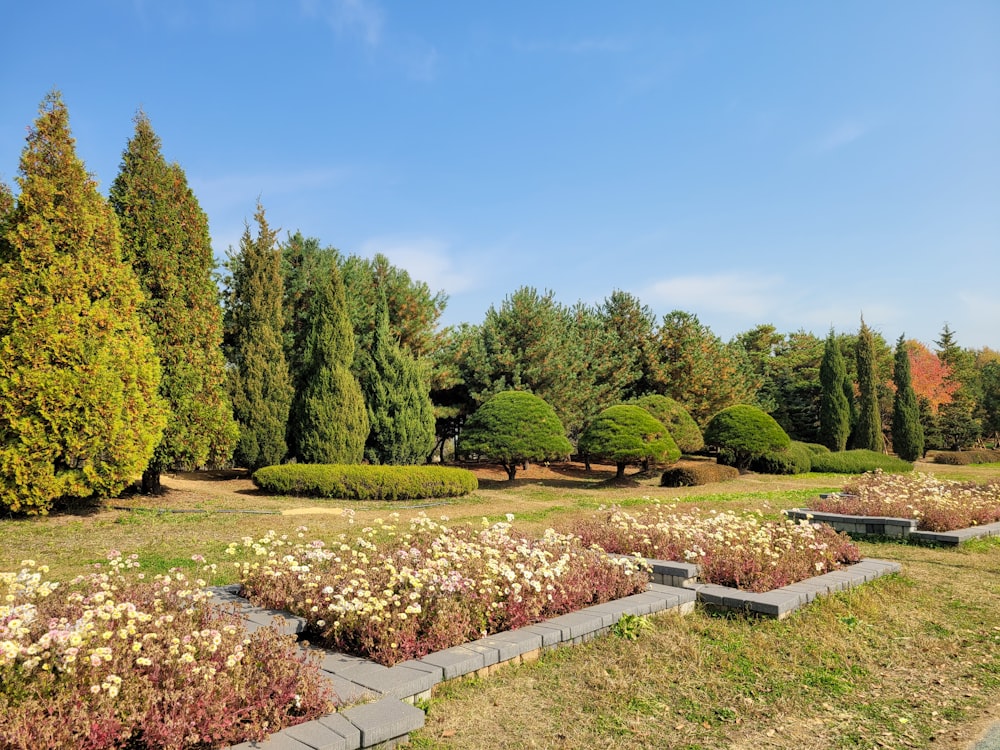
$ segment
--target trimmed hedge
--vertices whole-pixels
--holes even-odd
[[[697,486],[717,482],[730,481],[737,478],[741,472],[734,467],[728,466],[706,461],[682,466],[669,468],[662,473],[659,486],[672,487]]]
[[[679,448],[684,453],[696,453],[704,449],[704,440],[700,428],[684,407],[678,402],[671,398],[656,394],[651,394],[629,402],[646,410],[666,427]]]
[[[254,473],[252,479],[257,487],[276,494],[361,500],[405,500],[462,496],[474,491],[479,487],[473,472],[458,468],[435,466],[342,465],[328,464],[285,464],[260,468]]]
[[[831,453],[830,449],[826,446],[818,443],[812,443],[806,442],[801,444],[806,446],[812,454]]]
[[[767,454],[787,449],[791,442],[790,437],[770,415],[756,407],[744,404],[739,404],[723,409],[712,417],[704,431],[704,440],[706,445],[718,449],[717,461],[741,469],[748,469],[754,459]]]
[[[752,460],[749,467],[754,472],[779,475],[790,475],[806,473],[811,470],[813,453],[807,444],[796,441],[792,441],[789,447],[780,451],[769,452]]]
[[[965,465],[980,464],[1000,462],[1000,450],[980,449],[972,449],[974,450],[954,451],[943,451],[937,452],[933,459],[934,463],[952,465]]]
[[[865,449],[857,449],[847,451],[816,454],[812,455],[812,471],[822,473],[860,474],[878,469],[888,473],[902,473],[914,470],[913,464],[893,456]]]

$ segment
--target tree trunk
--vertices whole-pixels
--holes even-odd
[[[141,493],[145,495],[157,495],[162,492],[160,467],[150,464],[143,473],[141,481]]]
[[[626,463],[617,463],[616,468],[616,479],[623,479],[625,476],[625,471]]]
[[[518,465],[512,462],[511,463],[503,464],[503,466],[507,472],[508,476],[508,480],[513,481],[515,478]]]

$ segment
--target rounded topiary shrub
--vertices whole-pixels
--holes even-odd
[[[801,444],[806,446],[812,454],[827,453],[831,452],[827,446],[817,443],[806,442]]]
[[[771,416],[757,407],[746,405],[734,405],[719,412],[711,418],[704,432],[705,444],[719,450],[718,459],[720,463],[734,466],[739,469],[749,469],[754,459],[767,454],[787,449],[791,442],[789,436]]]
[[[893,456],[865,449],[853,450],[816,454],[812,457],[812,472],[824,473],[859,474],[880,469],[887,473],[903,473],[914,470],[913,464]]]
[[[286,464],[264,467],[258,470],[251,476],[257,487],[276,494],[363,500],[405,500],[463,496],[478,489],[477,479],[472,472],[459,468],[435,466],[399,466],[312,464]]]
[[[739,470],[733,467],[720,464],[714,462],[704,461],[666,469],[663,473],[660,480],[660,486],[667,487],[674,487],[697,486],[718,482],[730,481],[739,477]]]
[[[704,446],[703,434],[697,424],[684,407],[674,399],[662,395],[654,394],[636,399],[633,404],[644,409],[666,426],[671,436],[683,453],[695,453],[702,450]]]
[[[578,451],[581,455],[615,463],[617,468],[616,478],[623,478],[626,465],[648,462],[671,463],[680,458],[680,450],[665,426],[647,411],[639,406],[623,404],[607,408],[595,417],[584,430],[578,442]]]
[[[770,452],[757,457],[752,460],[749,467],[752,471],[765,474],[788,475],[807,473],[811,468],[813,454],[808,445],[793,440],[787,449]]]
[[[566,458],[572,451],[572,446],[567,438],[562,424],[552,407],[538,396],[522,391],[505,391],[494,396],[480,406],[466,422],[459,440],[459,452],[461,456],[483,458],[500,463],[507,472],[510,480],[515,478],[517,467],[528,461],[536,462]]]

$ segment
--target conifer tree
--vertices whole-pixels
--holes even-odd
[[[851,429],[851,419],[850,406],[845,391],[847,380],[846,366],[836,337],[831,329],[825,344],[823,357],[820,368],[821,395],[820,408],[820,442],[833,451],[844,451]]]
[[[363,394],[351,369],[354,352],[354,335],[347,312],[344,289],[340,273],[334,264],[326,274],[318,274],[312,277],[299,384],[293,405],[289,428],[289,438],[293,454],[298,461],[306,463],[355,464],[362,461],[369,426]]]
[[[924,452],[924,437],[921,425],[919,405],[911,381],[909,351],[904,339],[901,335],[896,346],[893,379],[896,389],[893,405],[892,439],[894,452],[902,459],[912,462],[922,457]]]
[[[884,441],[878,400],[877,383],[874,354],[874,341],[872,333],[862,318],[856,349],[859,395],[859,413],[853,443],[855,448],[864,449],[880,452],[884,451]]]
[[[377,301],[371,351],[362,358],[361,379],[371,429],[365,445],[365,458],[373,464],[412,464],[424,462],[434,445],[435,419],[428,388],[418,368],[418,363],[401,350],[390,332],[388,306],[384,295],[380,293]]]
[[[165,408],[157,394],[161,370],[152,344],[141,324],[142,293],[132,269],[123,261],[118,222],[76,153],[66,108],[57,92],[45,98],[21,156],[16,207],[4,219],[0,253],[0,488],[0,503],[15,511],[45,513],[58,498],[116,494],[144,470],[163,432]]]
[[[124,151],[120,171],[110,191],[110,203],[119,217],[125,258],[133,266],[145,293],[143,317],[164,371],[159,390],[170,411],[163,437],[143,475],[142,488],[147,493],[159,491],[161,471],[168,468],[193,469],[208,462],[216,463],[228,460],[238,435],[226,389],[224,362],[221,349],[222,317],[218,289],[212,275],[215,266],[206,217],[188,185],[184,171],[176,164],[168,165],[161,153],[161,143],[144,113],[136,117],[135,133]]]
[[[293,390],[283,350],[283,329],[281,259],[276,243],[276,232],[269,227],[263,207],[259,203],[255,215],[258,236],[253,237],[248,223],[245,228],[238,253],[231,255],[227,266],[231,274],[227,296],[227,347],[230,359],[230,390],[235,418],[239,425],[240,433],[234,456],[236,464],[252,470],[281,462],[287,454],[286,432]]]

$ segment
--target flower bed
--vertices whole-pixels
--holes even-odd
[[[333,710],[332,693],[320,677],[318,667],[299,652],[293,640],[265,627],[248,636],[237,617],[208,605],[203,581],[191,581],[176,570],[148,581],[128,570],[137,564],[112,552],[105,568],[65,584],[42,580],[47,569],[28,560],[19,573],[0,573],[0,743],[5,749],[68,748],[91,750],[120,747],[151,748],[221,747],[246,740],[259,740],[279,728],[302,722]]]
[[[821,498],[812,504],[810,510],[848,515],[915,519],[919,530],[943,532],[1000,522],[1000,482],[996,481],[986,484],[943,480],[927,474],[891,475],[876,471],[858,477],[847,484],[842,493]]]
[[[387,666],[491,634],[643,591],[650,578],[644,565],[636,560],[615,558],[581,544],[580,540],[549,530],[539,541],[513,536],[509,522],[486,524],[479,530],[468,527],[450,528],[421,514],[402,529],[394,525],[399,516],[393,514],[392,523],[378,523],[350,539],[344,534],[330,546],[321,541],[304,542],[304,528],[296,541],[272,534],[230,546],[229,553],[253,555],[240,564],[244,594],[257,606],[287,610],[307,619],[309,635],[318,638],[323,645],[370,658]]]
[[[696,508],[684,513],[676,513],[672,505],[635,514],[616,508],[608,509],[573,527],[573,532],[587,544],[595,544],[610,552],[640,556],[653,559],[683,561],[698,564],[700,581],[755,592],[764,592],[832,571],[861,559],[860,552],[850,539],[827,526],[789,521],[779,522],[762,520],[759,515],[714,511],[702,515]]]

